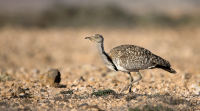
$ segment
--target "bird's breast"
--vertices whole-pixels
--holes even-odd
[[[110,65],[106,65],[109,69],[113,71],[117,71],[114,66]]]

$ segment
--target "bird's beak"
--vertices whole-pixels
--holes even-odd
[[[84,39],[88,39],[92,41],[92,38],[91,37],[87,37]]]

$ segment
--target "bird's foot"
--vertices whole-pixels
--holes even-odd
[[[126,85],[121,91],[121,93],[125,91],[129,88],[129,85]]]

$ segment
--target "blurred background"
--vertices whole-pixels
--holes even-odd
[[[128,0],[47,0],[0,0],[0,68],[4,69],[24,67],[27,68],[42,68],[47,67],[58,68],[62,68],[74,66],[80,66],[86,64],[92,64],[98,66],[104,66],[93,43],[84,39],[86,36],[90,36],[97,33],[103,35],[105,40],[105,50],[108,52],[116,46],[124,44],[131,44],[140,46],[148,49],[152,52],[170,61],[175,70],[192,71],[200,72],[199,68],[200,47],[199,43],[200,39],[200,12],[199,8],[200,4],[199,0]]]
[[[119,0],[95,0],[97,1],[89,0],[28,0],[0,0],[0,26],[2,27],[7,25],[27,27],[38,27],[42,28],[49,27],[66,27],[95,26],[124,27],[131,27],[152,25],[163,26],[179,26],[184,25],[195,26],[200,24],[200,11],[199,9],[200,1],[198,0],[144,0],[140,1],[136,0],[127,0],[123,1]]]

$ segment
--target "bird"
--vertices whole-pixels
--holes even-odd
[[[158,68],[162,69],[170,73],[175,74],[176,74],[176,72],[173,68],[172,70],[170,63],[166,60],[154,54],[148,50],[142,47],[134,45],[122,45],[115,47],[108,53],[107,54],[104,50],[104,40],[103,36],[99,34],[96,34],[89,37],[84,38],[92,41],[96,46],[99,54],[101,58],[104,63],[110,70],[115,71],[121,71],[127,73],[130,77],[130,83],[125,86],[121,91],[122,92],[123,92],[129,89],[129,93],[131,93],[131,88],[133,83],[139,82],[142,78],[141,74],[140,74],[139,70],[147,69],[151,69]],[[138,79],[134,80],[131,74],[131,72],[135,72],[139,77]]]

